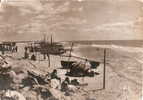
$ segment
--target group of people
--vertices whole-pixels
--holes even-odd
[[[54,79],[56,79],[60,81],[61,85],[61,91],[67,91],[68,90],[68,86],[71,85],[78,86],[80,84],[77,79],[70,80],[69,77],[66,77],[61,83],[61,79],[57,74],[57,70],[55,69],[56,70],[52,70],[54,71],[50,74],[51,80]]]
[[[15,46],[7,45],[2,45],[1,44],[0,49],[3,55],[4,54],[5,54],[6,51],[15,52],[19,51],[18,50],[18,48],[15,44]]]
[[[29,57],[29,51],[28,47],[23,48],[25,49],[24,56],[25,59],[28,59]],[[30,59],[35,61],[36,59],[36,55],[34,54],[32,54]]]
[[[30,53],[32,53],[31,58],[30,59],[35,61],[37,57],[36,56],[35,52],[36,52],[34,49],[34,47],[25,47],[24,50],[25,48],[24,57],[25,59],[29,58]],[[46,61],[46,57],[48,57],[49,60],[49,55],[45,53],[42,53],[44,61],[45,59]]]

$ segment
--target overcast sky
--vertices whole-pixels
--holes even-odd
[[[143,0],[2,0],[0,7],[0,39],[3,40],[15,40],[13,39],[20,40],[34,40],[42,38],[43,34],[47,34],[48,35],[53,34],[55,40],[63,41],[66,40],[126,40],[143,39]]]

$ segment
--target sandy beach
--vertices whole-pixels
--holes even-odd
[[[79,100],[79,98],[83,98],[83,100],[105,100],[105,98],[108,98],[108,100],[141,100],[142,82],[143,77],[142,79],[143,55],[143,48],[139,47],[128,47],[113,45],[77,45],[74,49],[73,54],[79,56],[88,58],[96,61],[100,61],[101,63],[100,65],[95,71],[100,73],[101,74],[94,77],[91,77],[77,78],[81,83],[85,84],[84,83],[88,84],[88,86],[85,86],[73,96],[69,97],[70,98],[75,100]],[[49,72],[52,72],[53,68],[58,70],[58,74],[61,78],[63,80],[66,76],[65,77],[66,70],[62,69],[60,69],[61,67],[60,61],[62,60],[66,60],[69,58],[65,58],[57,56],[50,56],[51,60],[51,65],[52,66],[48,67],[48,60],[46,61],[33,61],[21,59],[18,58],[22,57],[23,52],[19,50],[20,51],[16,54],[9,55],[13,57],[9,58],[7,55],[7,60],[11,63],[13,67],[22,67],[27,70],[30,70],[36,73],[44,75]],[[106,88],[102,90],[103,84],[103,48],[107,48],[106,67]],[[74,77],[70,77],[70,79],[74,79],[76,78]],[[76,60],[72,58],[71,58],[71,60]]]

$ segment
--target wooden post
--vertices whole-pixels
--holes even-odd
[[[50,56],[51,55],[47,54],[48,58],[48,67],[50,67]]]
[[[69,56],[68,61],[70,61],[72,55],[71,55],[74,44],[72,42],[70,52]]]
[[[71,56],[72,50],[74,45],[72,41],[70,52],[68,60],[68,63],[70,61],[72,54]],[[70,63],[69,63],[67,67],[71,66],[70,65]],[[69,70],[70,70],[70,69],[69,68]],[[67,71],[68,73],[68,70]]]
[[[103,89],[105,89],[106,83],[106,49],[104,49],[104,64],[103,77]]]

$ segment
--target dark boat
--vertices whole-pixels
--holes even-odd
[[[76,63],[76,61],[61,61],[62,68],[65,69],[70,69],[71,68],[73,63]],[[96,69],[100,64],[100,62],[94,61],[89,61],[89,62],[91,66],[91,68]]]
[[[61,61],[62,68],[65,69],[69,69],[73,66],[71,65],[77,61]]]

